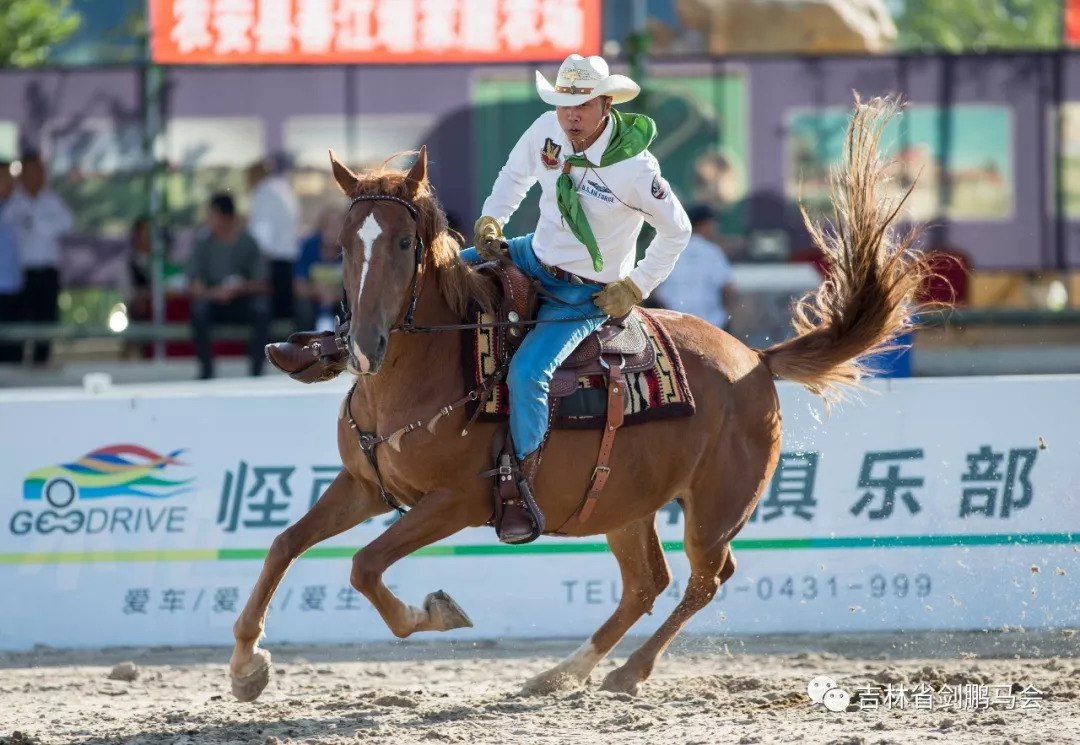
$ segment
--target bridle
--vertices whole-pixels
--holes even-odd
[[[418,288],[419,278],[424,257],[425,246],[420,231],[419,211],[413,203],[405,199],[393,195],[383,194],[374,194],[357,196],[351,200],[347,213],[360,201],[388,201],[397,203],[406,208],[413,220],[415,228],[414,239],[415,264],[410,293],[410,300],[403,324],[391,328],[391,333],[401,330],[410,333],[421,330],[416,328],[413,323],[414,314],[418,298]],[[366,251],[371,251],[372,247],[365,247]],[[347,315],[348,310],[344,309]]]

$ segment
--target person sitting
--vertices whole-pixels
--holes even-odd
[[[320,215],[316,229],[301,243],[299,259],[294,267],[294,296],[296,300],[296,322],[300,329],[334,330],[334,316],[340,312],[342,297],[342,257],[338,239],[345,217],[341,210],[329,208]]]
[[[228,194],[221,193],[213,196],[209,202],[205,226],[197,235],[187,267],[188,289],[191,300],[191,319],[201,379],[213,378],[214,372],[211,340],[213,324],[222,322],[248,324],[251,329],[249,341],[250,375],[260,375],[265,361],[264,350],[268,333],[270,306],[267,294],[267,267],[254,240],[241,224],[232,199]]]

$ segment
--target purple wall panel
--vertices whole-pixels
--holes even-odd
[[[927,234],[927,241],[954,244],[972,253],[977,268],[1035,268],[1052,262],[1052,241],[1042,241],[1046,225],[1039,182],[1045,175],[1045,143],[1039,139],[1043,117],[1040,106],[1047,77],[1037,58],[990,57],[985,59],[895,58],[849,60],[843,58],[755,60],[751,64],[751,194],[750,224],[759,228],[786,228],[794,234],[793,246],[804,245],[808,239],[795,207],[783,200],[786,136],[786,111],[793,107],[851,107],[853,90],[863,98],[900,92],[911,105],[978,104],[1004,104],[1012,110],[1013,213],[995,221],[937,221]],[[951,138],[964,138],[965,132],[952,131]],[[945,97],[951,79],[951,96]]]
[[[129,69],[89,70],[3,71],[0,75],[0,119],[15,121],[20,128],[20,147],[35,148],[40,146],[40,130],[47,120],[61,120],[65,125],[76,126],[80,119],[89,117],[128,121],[139,120],[139,77],[137,71]]]

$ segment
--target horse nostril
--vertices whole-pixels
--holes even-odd
[[[386,350],[387,346],[387,335],[380,335],[376,355],[376,356],[381,358],[384,354]]]

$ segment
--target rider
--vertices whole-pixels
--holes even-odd
[[[578,320],[536,324],[526,335],[513,357],[506,379],[510,394],[510,433],[514,452],[531,495],[548,422],[548,386],[556,369],[583,339],[609,319],[625,316],[667,277],[692,233],[688,216],[661,174],[657,159],[647,150],[656,135],[655,122],[645,115],[615,111],[612,107],[635,99],[641,88],[629,78],[610,73],[602,57],[572,54],[563,61],[553,87],[537,70],[536,85],[540,99],[556,108],[539,116],[515,145],[499,174],[475,224],[475,246],[461,253],[466,261],[509,259],[562,303],[541,294],[537,319],[574,318]],[[535,232],[507,240],[501,231],[533,184],[541,182],[540,216]],[[534,532],[533,519],[519,500],[506,503],[498,530],[501,541],[512,543],[530,540]],[[640,263],[635,266],[637,238],[646,218],[657,232]]]

